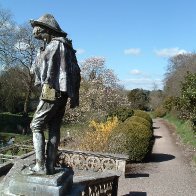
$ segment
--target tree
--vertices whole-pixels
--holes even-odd
[[[17,99],[16,89],[18,89],[13,81],[13,79],[17,77],[16,75],[11,75],[14,71],[15,70],[10,70],[10,74],[6,71],[6,67],[7,69],[13,62],[11,57],[13,53],[13,48],[15,40],[14,39],[14,33],[16,29],[16,26],[14,22],[11,14],[8,10],[2,9],[0,9],[0,84],[1,104],[1,111],[5,109],[9,111],[13,111],[14,110],[13,105]],[[10,82],[6,82],[9,80],[10,78]]]
[[[182,85],[185,81],[186,84],[186,80],[187,72],[192,73],[196,73],[196,54],[194,53],[191,53],[187,54],[181,54],[170,58],[168,64],[167,71],[165,75],[164,84],[164,99],[163,104],[166,109],[173,112],[171,113],[174,114],[179,117],[184,118],[188,115],[189,116],[186,110],[186,107],[184,108],[185,104],[184,106],[183,102],[186,100],[182,99],[181,100],[182,94]],[[183,111],[182,107],[185,110]]]
[[[1,111],[8,111],[14,113],[20,112],[23,111],[23,101],[24,97],[23,84],[20,78],[21,77],[18,77],[18,69],[13,67],[5,70],[1,72],[0,79],[0,84],[1,102]]]
[[[149,99],[149,107],[154,110],[158,108],[162,103],[164,99],[164,95],[165,96],[163,91],[161,90],[152,90],[151,92],[150,90]]]
[[[11,54],[12,56],[14,41],[14,33],[16,29],[16,26],[14,22],[10,11],[0,8],[0,65],[1,63],[0,71],[3,70],[4,67],[9,65],[12,63],[12,59],[10,59]]]
[[[170,58],[169,61],[166,74],[165,73],[164,86],[164,91],[167,96],[171,97],[180,96],[181,90],[181,82],[183,82],[188,70],[191,73],[196,73],[196,54],[194,53],[190,54],[181,54]]]
[[[179,109],[181,112],[181,118],[191,120],[194,126],[194,130],[196,127],[196,73],[190,74],[192,73],[188,73],[186,77],[185,78],[184,82],[182,82],[181,97],[180,95]]]
[[[81,75],[82,77],[80,91],[80,107],[76,109],[75,115],[81,117],[88,118],[88,120],[95,118],[100,118],[106,115],[108,112],[124,105],[128,105],[126,94],[124,90],[118,83],[118,79],[112,70],[106,68],[105,63],[105,59],[101,57],[92,57],[85,60],[81,65]],[[67,117],[70,118],[74,116],[73,112],[69,112]]]
[[[141,89],[137,89],[139,88],[135,89],[134,89],[128,92],[127,97],[128,95],[128,101],[129,101],[132,108],[133,109],[148,110],[149,106],[148,107],[149,103],[149,91]]]
[[[24,109],[23,108],[24,113],[28,113],[28,109],[30,100],[34,86],[34,77],[31,73],[30,70],[33,64],[33,61],[36,55],[37,51],[40,46],[40,42],[39,42],[35,39],[34,38],[32,32],[32,27],[29,26],[31,25],[26,24],[25,25],[19,26],[16,32],[15,38],[16,41],[14,47],[15,52],[12,56],[14,64],[14,66],[18,67],[17,72],[18,70],[18,77],[22,80],[24,87],[23,87],[25,92]]]
[[[81,91],[85,90],[84,91],[84,100],[86,107],[88,104],[88,110],[95,109],[93,110],[98,110],[107,111],[123,103],[125,98],[121,92],[122,88],[119,86],[117,77],[116,76],[113,71],[113,70],[106,68],[105,63],[105,59],[100,57],[91,57],[93,58],[86,59],[86,61],[82,64],[81,69],[82,80]]]
[[[12,22],[11,17],[7,12],[0,11],[0,24],[1,22],[5,25],[0,27],[0,58],[2,69],[4,72],[4,79],[3,84],[10,87],[10,84],[18,84],[20,87],[20,89],[16,88],[9,88],[13,89],[14,95],[10,97],[17,97],[21,92],[20,98],[23,97],[24,104],[23,108],[23,112],[27,114],[28,113],[29,103],[32,93],[34,89],[34,78],[32,74],[31,76],[30,69],[36,54],[36,50],[39,48],[40,44],[39,42],[35,40],[32,34],[32,29],[30,25],[26,24],[19,26],[17,26]],[[13,111],[13,107],[4,107],[9,108]],[[11,103],[11,100],[6,103]],[[16,92],[17,89],[20,92]]]
[[[33,77],[30,73],[30,69],[33,63],[33,58],[34,60],[36,54],[36,50],[39,48],[40,44],[37,40],[35,40],[32,34],[32,28],[30,25],[26,24],[19,26],[15,23],[10,12],[10,11],[4,9],[0,9],[0,66],[1,64],[0,71],[2,72],[1,77],[1,87],[0,91],[7,87],[10,91],[4,103],[9,105],[8,107],[4,106],[10,111],[13,111],[14,109],[12,105],[13,99],[17,100],[22,98],[24,102],[23,111],[24,113],[28,113],[28,107],[31,96],[34,89],[33,84]],[[20,85],[20,89],[16,87]],[[12,93],[10,92],[12,88]]]
[[[86,59],[81,65],[81,70],[82,76],[85,81],[92,82],[90,83],[97,82],[102,84],[106,87],[114,88],[118,88],[119,87],[118,83],[118,79],[116,75],[114,74],[113,70],[106,68],[105,63],[105,59],[101,57],[93,57]]]

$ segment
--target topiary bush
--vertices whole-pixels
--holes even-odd
[[[113,153],[125,153],[129,155],[129,160],[131,161],[138,162],[142,161],[148,156],[151,151],[152,147],[153,135],[151,129],[150,129],[145,125],[131,120],[127,120],[126,122],[120,124],[115,128],[110,136],[109,141],[109,151]]]
[[[160,117],[160,118],[165,116],[167,113],[167,109],[163,108],[165,107],[159,106],[161,107],[156,108],[154,112],[153,113],[153,117],[155,118]]]
[[[151,126],[153,124],[152,119],[148,113],[144,111],[140,110],[134,110],[134,114],[132,115],[136,116],[141,117],[145,119],[151,123]]]
[[[141,117],[137,116],[133,116],[131,117],[127,119],[126,119],[125,123],[129,123],[136,122],[141,124],[147,126],[148,129],[149,127],[149,130],[152,130],[152,124],[147,120]]]
[[[123,122],[128,118],[134,115],[132,114],[134,113],[132,109],[126,108],[117,108],[116,110],[109,112],[108,117],[115,117],[115,116],[117,117],[119,121]]]

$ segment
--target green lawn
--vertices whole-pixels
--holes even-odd
[[[19,134],[11,133],[0,132],[0,140],[3,140],[5,142],[9,140],[9,138],[14,137],[15,137],[15,144],[18,143],[24,142],[26,140],[32,139],[32,135],[23,135]]]

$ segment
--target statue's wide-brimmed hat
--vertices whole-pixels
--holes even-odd
[[[58,23],[54,17],[55,16],[53,16],[50,14],[46,14],[42,16],[37,20],[30,20],[30,22],[32,26],[32,27],[39,26],[47,27],[48,28],[55,31],[56,32],[61,34],[65,36],[68,34],[64,32],[60,27]]]

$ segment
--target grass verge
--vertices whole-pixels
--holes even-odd
[[[179,135],[181,139],[184,144],[187,144],[194,148],[196,148],[196,135],[192,130],[191,124],[190,121],[181,120],[170,114],[168,114],[163,118],[165,119],[175,126],[176,127],[176,131],[178,135]]]
[[[189,121],[181,120],[174,116],[170,114],[168,114],[163,118],[165,119],[169,122],[176,127],[176,131],[179,136],[184,144],[192,149],[191,158],[192,156],[192,161],[195,167],[196,165],[196,133],[194,133],[192,129],[191,122]]]

